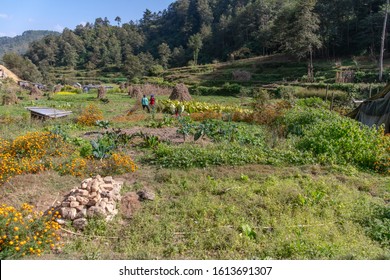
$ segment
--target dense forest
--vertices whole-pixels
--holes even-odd
[[[130,78],[160,71],[164,68],[244,58],[275,53],[286,53],[295,55],[298,59],[305,59],[309,57],[322,58],[332,58],[355,55],[368,55],[375,59],[379,57],[386,2],[385,0],[177,0],[163,11],[156,13],[146,10],[139,21],[123,23],[118,15],[112,22],[107,18],[97,18],[94,23],[79,25],[73,30],[65,29],[60,36],[49,35],[38,41],[32,42],[24,58],[35,64],[42,73],[53,67],[67,67],[77,69],[115,69],[122,72]],[[5,63],[10,62],[11,58],[7,55],[2,58]]]

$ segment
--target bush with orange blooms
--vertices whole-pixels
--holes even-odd
[[[95,125],[97,121],[99,121],[103,120],[103,114],[101,110],[95,105],[93,104],[91,104],[87,106],[80,115],[77,120],[77,123],[82,125],[89,126],[93,126]]]
[[[52,169],[54,159],[63,157],[69,154],[71,148],[69,144],[65,142],[61,136],[48,132],[30,132],[11,141],[0,139],[0,183],[6,182],[10,178],[17,175],[25,173],[37,173],[48,169]]]
[[[45,215],[41,212],[35,211],[32,205],[24,204],[19,209],[3,204],[0,207],[0,259],[18,259],[30,256],[40,256],[45,252],[50,252],[50,250],[58,250],[65,244],[60,244],[61,238],[59,231],[61,227],[56,221],[56,219],[61,217],[58,212],[54,212],[53,208]]]

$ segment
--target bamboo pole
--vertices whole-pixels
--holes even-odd
[[[334,91],[332,91],[331,100],[330,111],[333,111],[334,99]]]
[[[328,96],[328,92],[329,86],[327,83],[326,89],[326,93],[325,102],[327,102]]]
[[[371,98],[372,94],[372,84],[370,84],[369,89],[369,98]]]

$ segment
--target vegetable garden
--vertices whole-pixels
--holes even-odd
[[[42,99],[30,101],[25,97],[19,104],[1,107],[0,163],[1,203],[0,214],[1,234],[0,255],[2,259],[34,258],[59,259],[373,259],[390,258],[390,213],[388,204],[390,200],[390,138],[384,134],[382,128],[366,127],[329,109],[329,103],[314,97],[303,99],[280,99],[253,97],[196,96],[192,102],[168,101],[167,96],[157,95],[157,109],[150,114],[140,110],[128,111],[138,102],[116,88],[107,94],[108,103],[100,102],[93,93],[58,93]],[[97,175],[124,178],[124,191],[135,191],[147,187],[155,193],[157,198],[142,205],[142,209],[129,220],[119,215],[111,222],[92,218],[83,232],[77,232],[70,224],[60,225],[56,223],[59,214],[51,209],[53,200],[69,191],[73,184]],[[65,108],[74,112],[71,118],[41,122],[31,120],[23,108],[31,105]],[[170,141],[163,133],[174,128],[181,141]],[[35,186],[26,186],[26,178],[34,178]],[[47,201],[38,200],[43,191],[48,193]],[[146,133],[146,128],[152,128],[160,133]],[[139,127],[138,133],[128,133],[129,129]],[[180,115],[174,116],[177,107],[182,108]]]

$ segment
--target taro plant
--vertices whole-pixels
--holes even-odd
[[[265,140],[264,133],[261,127],[244,124],[243,123],[225,122],[221,120],[206,120],[202,122],[202,123],[195,127],[194,140],[196,141],[202,137],[206,136],[216,142],[221,142],[225,141],[230,142],[237,142],[241,144],[246,145],[262,146],[265,144]]]
[[[189,136],[192,132],[193,128],[193,124],[191,123],[191,119],[188,117],[178,117],[179,127],[177,131],[177,133],[182,134],[185,142],[187,136]]]
[[[100,137],[96,140],[98,141],[92,140],[91,139],[92,151],[92,155],[96,158],[101,160],[105,158],[109,157],[110,153],[115,147],[115,145],[106,137],[100,138]]]
[[[109,141],[111,141],[115,147],[117,147],[121,145],[126,145],[131,140],[132,136],[125,133],[123,133],[121,129],[112,129],[112,131],[106,131],[104,135],[104,137],[109,139]]]
[[[156,121],[153,117],[153,121],[148,125],[148,127],[155,128],[169,127],[173,125],[176,119],[169,115],[165,115],[163,119],[164,120]]]
[[[154,149],[155,148],[159,145],[160,142],[158,137],[154,135],[148,135],[144,137],[144,142],[145,140],[144,145],[145,147]]]
[[[110,124],[110,122],[106,120],[98,120],[97,122],[96,120],[96,125],[101,128],[104,129],[108,129],[108,128]]]
[[[68,141],[69,137],[69,136],[61,126],[62,125],[57,125],[55,126],[49,130],[50,133],[56,135],[61,136],[64,141]]]

